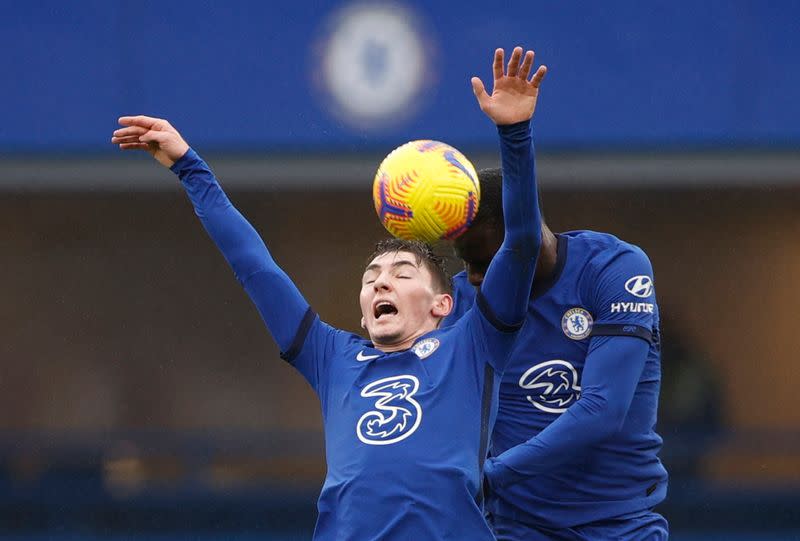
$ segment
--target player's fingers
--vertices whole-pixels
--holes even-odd
[[[139,136],[127,136],[125,137],[112,137],[111,141],[113,145],[114,144],[135,143],[140,142]]]
[[[139,137],[139,141],[144,143],[151,142],[159,143],[164,142],[170,139],[174,135],[168,132],[149,130],[144,134]]]
[[[534,52],[529,50],[525,54],[522,64],[519,70],[518,76],[523,79],[527,80],[530,74],[531,69],[533,64],[534,56]]]
[[[115,137],[122,137],[135,135],[137,136],[145,133],[149,130],[143,127],[137,126],[128,126],[130,127],[121,128],[114,131],[112,135]]]
[[[471,81],[473,92],[483,110],[484,104],[489,97],[486,91],[483,83],[480,78],[476,77],[472,77]]]
[[[134,116],[123,116],[118,119],[119,124],[126,126],[140,126],[148,129],[159,123],[165,123],[166,121],[162,119],[141,115]]]
[[[502,78],[504,74],[503,72],[504,56],[504,50],[501,48],[496,49],[494,56],[493,69],[494,80]]]
[[[518,75],[519,67],[523,49],[518,46],[514,48],[510,59],[508,65],[507,75],[510,77],[514,77]]]
[[[120,150],[148,150],[148,145],[145,143],[124,143],[119,145]]]
[[[539,87],[547,72],[547,68],[544,64],[538,68],[533,77],[530,84],[537,88]]]

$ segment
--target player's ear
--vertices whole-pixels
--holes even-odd
[[[362,317],[360,321],[360,325],[362,329],[366,330],[366,326],[365,319],[362,315]]]
[[[453,299],[451,295],[444,293],[435,295],[431,312],[433,316],[443,318],[450,314],[453,308]]]

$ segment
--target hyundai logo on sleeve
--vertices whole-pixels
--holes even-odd
[[[625,286],[626,291],[635,296],[641,298],[646,298],[652,295],[653,289],[653,280],[649,276],[643,275],[639,275],[630,278],[626,281]]]

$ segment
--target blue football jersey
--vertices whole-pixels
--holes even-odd
[[[289,277],[279,268],[258,233],[229,201],[207,164],[191,149],[170,168],[180,177],[196,213],[257,308],[286,360],[308,380],[320,399],[324,423],[328,472],[318,503],[319,514],[314,539],[319,540],[389,541],[426,540],[492,541],[494,537],[483,515],[482,475],[491,428],[495,418],[500,378],[525,318],[527,298],[518,292],[530,290],[539,249],[541,220],[536,199],[535,168],[529,121],[498,127],[504,175],[502,200],[513,203],[513,212],[506,212],[504,241],[489,268],[473,307],[455,325],[424,334],[406,351],[384,353],[363,337],[331,327],[320,321]]]
[[[309,310],[292,348],[283,355],[307,379],[319,396],[324,420],[328,472],[318,503],[319,514],[315,540],[353,539],[357,540],[414,539],[489,540],[495,539],[483,517],[480,480],[491,426],[496,413],[496,393],[500,379],[491,360],[507,357],[517,333],[507,331],[500,322],[490,323],[479,308],[474,308],[453,326],[424,335],[410,350],[384,354],[361,336],[330,327]]]
[[[646,340],[649,346],[644,369],[630,381],[638,382],[621,428],[613,427],[611,436],[587,448],[571,448],[568,441],[557,466],[505,486],[494,487],[487,501],[487,509],[494,514],[527,523],[562,528],[614,517],[621,517],[653,506],[665,498],[668,474],[657,457],[663,441],[654,430],[660,381],[659,319],[651,264],[642,250],[611,235],[588,231],[575,231],[558,235],[558,258],[552,279],[534,282],[526,323],[514,348],[501,383],[499,409],[492,437],[491,455],[495,457],[537,436],[581,399],[584,366],[594,337],[630,336]],[[457,320],[476,295],[464,272],[455,277],[456,306],[447,323]]]

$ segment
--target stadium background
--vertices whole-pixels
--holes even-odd
[[[198,224],[172,175],[144,156],[121,155],[108,143],[118,115],[142,113],[168,117],[215,168],[234,201],[264,235],[278,260],[326,320],[349,329],[358,329],[357,278],[375,239],[385,236],[372,211],[369,188],[376,165],[388,150],[412,138],[436,138],[458,146],[480,166],[497,164],[495,131],[473,102],[468,76],[490,77],[491,50],[521,44],[535,48],[538,61],[551,67],[535,121],[545,213],[553,229],[589,228],[612,232],[643,247],[653,260],[664,321],[664,387],[660,431],[666,440],[663,458],[672,474],[669,498],[660,509],[671,522],[674,539],[800,539],[800,416],[796,277],[800,275],[800,122],[799,5],[795,2],[539,2],[337,3],[182,2],[0,2],[0,111],[0,330],[0,535],[5,539],[262,539],[309,539],[324,468],[318,401],[301,378],[281,362],[255,311]]]

